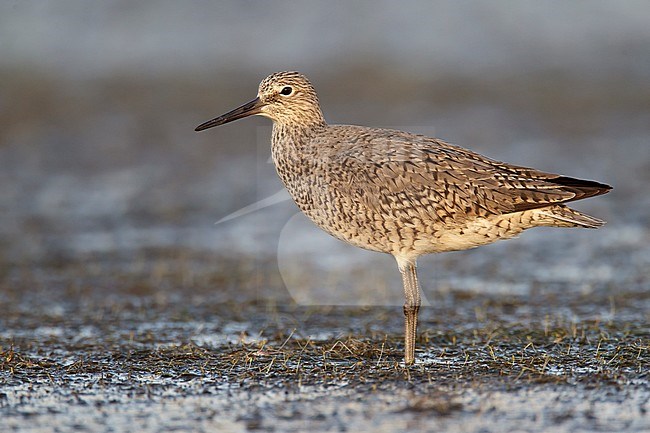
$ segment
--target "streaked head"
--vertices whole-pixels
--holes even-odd
[[[257,97],[253,100],[221,116],[199,125],[195,130],[200,131],[253,115],[261,115],[269,118],[279,124],[307,127],[325,124],[315,89],[306,77],[300,73],[291,71],[275,73],[267,77],[260,83]]]

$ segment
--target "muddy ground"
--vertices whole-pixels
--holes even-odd
[[[4,431],[36,432],[55,431],[362,431],[400,432],[409,430],[475,432],[524,431],[647,431],[650,427],[650,384],[647,370],[650,363],[649,295],[646,280],[627,280],[628,286],[595,285],[588,290],[576,291],[560,283],[537,289],[526,296],[456,290],[428,292],[434,303],[422,311],[416,366],[405,367],[402,362],[402,315],[400,307],[307,307],[295,305],[281,289],[260,291],[260,285],[272,285],[275,272],[258,262],[256,275],[218,255],[150,249],[126,275],[118,270],[129,266],[117,257],[89,256],[78,262],[43,263],[37,268],[4,269],[0,315],[0,409]],[[190,282],[179,263],[221,262],[230,273],[219,270]]]

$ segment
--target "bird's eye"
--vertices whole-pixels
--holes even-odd
[[[289,86],[285,86],[280,92],[281,95],[285,95],[286,96],[290,95],[293,91],[293,89]]]

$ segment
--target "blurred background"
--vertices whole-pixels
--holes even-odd
[[[7,1],[0,3],[0,277],[5,291],[0,300],[11,301],[10,291],[78,290],[89,287],[109,291],[122,286],[152,294],[176,287],[211,291],[224,298],[282,299],[303,304],[402,304],[401,285],[392,258],[357,250],[325,236],[298,214],[295,205],[288,200],[218,224],[214,222],[283,190],[269,161],[270,121],[257,117],[198,134],[193,127],[255,97],[259,80],[278,70],[300,70],[316,85],[327,121],[404,129],[439,137],[496,159],[608,183],[616,187],[611,194],[575,206],[610,222],[602,230],[537,230],[524,234],[520,240],[421,260],[424,290],[485,290],[524,294],[555,282],[576,283],[579,290],[614,289],[620,286],[647,288],[650,265],[650,195],[650,4],[645,1],[563,2],[386,1],[322,2],[102,1],[64,0],[55,2]]]

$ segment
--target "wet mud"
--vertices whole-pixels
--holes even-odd
[[[307,307],[295,305],[277,289],[260,293],[260,277],[271,284],[275,270],[270,267],[253,283],[216,271],[198,282],[190,282],[173,266],[181,259],[174,252],[149,250],[149,262],[141,264],[141,271],[102,277],[101,266],[115,259],[94,256],[78,263],[44,263],[37,269],[6,272],[0,310],[0,409],[4,431],[370,431],[394,432],[410,430],[503,431],[504,426],[517,431],[643,431],[650,428],[648,366],[650,362],[649,293],[638,290],[599,288],[580,293],[560,284],[525,296],[454,290],[428,293],[433,303],[422,310],[416,365],[406,368],[402,362],[402,313],[400,307]],[[215,255],[184,255],[185,259],[220,261]],[[148,270],[158,268],[167,282],[161,286]]]

